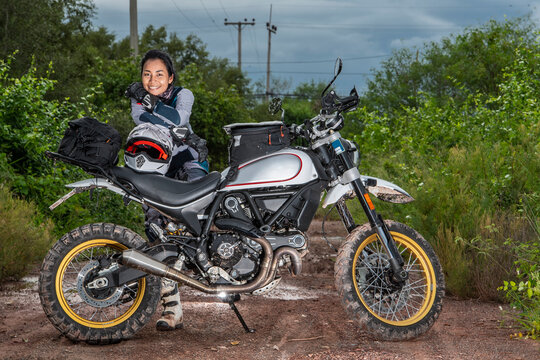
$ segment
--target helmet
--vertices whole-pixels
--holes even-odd
[[[173,145],[171,137],[168,131],[164,128],[151,124],[145,123],[137,126],[132,130],[128,136],[124,157],[126,166],[138,172],[165,174],[169,168],[172,152]]]

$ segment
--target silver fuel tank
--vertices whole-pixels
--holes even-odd
[[[236,179],[228,184],[222,191],[226,191],[267,187],[277,187],[299,185],[307,183],[317,178],[318,176],[316,169],[309,155],[300,150],[287,148],[268,155],[247,161],[239,166],[238,175]],[[226,175],[229,169],[227,167],[222,173],[222,178]]]

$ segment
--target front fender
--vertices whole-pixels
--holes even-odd
[[[414,198],[398,186],[385,180],[369,176],[361,175],[360,178],[366,188],[366,190],[379,199],[387,202],[404,204],[402,203],[408,203],[414,201]],[[347,197],[352,198],[356,195],[351,184],[352,183],[344,184],[339,183],[328,190],[322,205],[325,208],[330,205],[335,203],[344,196],[349,196]]]

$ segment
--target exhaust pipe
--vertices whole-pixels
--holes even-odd
[[[284,255],[289,255],[291,259],[292,265],[292,274],[296,276],[300,274],[302,269],[302,264],[301,257],[298,251],[291,247],[280,247],[274,254],[274,256],[270,270],[268,279],[263,283],[262,287],[269,285],[275,278],[277,271],[277,266],[280,258]]]
[[[123,251],[120,261],[122,264],[142,271],[146,273],[166,278],[189,286],[206,293],[217,294],[222,292],[229,293],[249,293],[263,286],[268,281],[269,275],[273,273],[269,267],[275,268],[278,261],[274,259],[272,249],[270,244],[265,238],[251,238],[263,247],[264,256],[258,276],[252,282],[242,285],[222,285],[210,286],[192,278],[177,270],[139,251],[132,249]]]
[[[280,247],[274,254],[274,258],[272,262],[271,271],[270,269],[270,274],[272,274],[276,271],[278,262],[280,258],[284,255],[289,255],[291,259],[292,265],[292,274],[296,276],[300,274],[302,269],[302,263],[300,255],[297,250],[291,247]]]

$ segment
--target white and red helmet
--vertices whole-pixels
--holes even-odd
[[[164,174],[168,171],[172,154],[173,142],[168,129],[153,124],[145,123],[137,126],[131,131],[127,139],[126,148],[124,154],[124,158],[126,166],[138,172]]]

